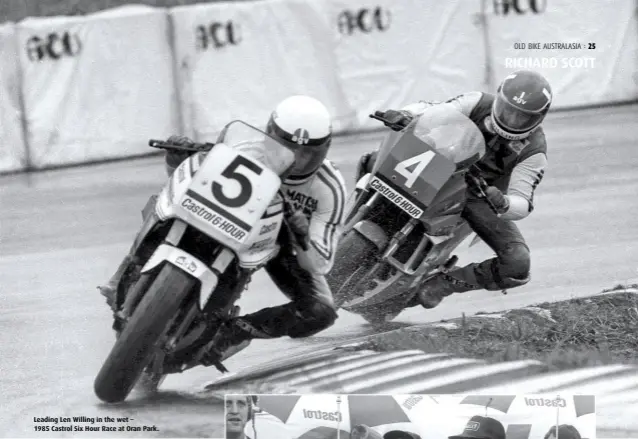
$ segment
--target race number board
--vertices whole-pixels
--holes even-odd
[[[214,237],[219,233],[239,243],[243,243],[268,207],[280,186],[280,180],[278,175],[251,157],[240,154],[233,149],[223,144],[218,144],[211,151],[191,182],[188,189],[179,202],[179,207],[193,223],[201,226],[205,232],[209,232]]]
[[[431,203],[438,192],[455,171],[456,167],[455,163],[437,152],[429,145],[425,144],[417,138],[409,134],[405,134],[389,153],[370,182],[370,186],[413,217],[420,218],[424,211]]]

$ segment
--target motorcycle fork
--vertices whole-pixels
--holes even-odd
[[[355,214],[348,220],[344,226],[342,236],[346,234],[355,225],[364,218],[376,202],[380,194],[375,191],[369,199],[364,204],[360,206]],[[369,191],[364,191],[360,197],[363,197],[369,194]]]
[[[117,317],[127,320],[132,314],[142,298],[143,294],[146,290],[146,288],[136,288],[134,287],[126,296],[120,311],[116,312]],[[187,224],[180,220],[175,219],[164,241],[174,246],[178,245],[187,228]],[[141,237],[139,241],[136,240],[135,246],[138,247],[141,243]],[[147,228],[146,221],[143,228]],[[150,278],[148,282],[153,281]]]
[[[166,345],[167,352],[177,348],[178,350],[191,344],[200,337],[210,323],[211,319],[220,317],[227,312],[227,307],[219,311],[219,315],[208,316],[198,327],[189,331],[198,316],[205,312],[206,304],[203,309],[200,309],[198,301],[192,301],[190,306],[184,314],[184,317],[178,327],[172,333]],[[234,259],[234,254],[226,248],[219,246],[219,251],[212,264],[211,268],[219,278],[223,275]],[[239,293],[232,294],[228,303],[233,304],[237,299],[235,295],[239,296]]]
[[[402,228],[393,235],[380,257],[380,262],[376,263],[366,274],[364,278],[369,279],[373,278],[383,265],[381,261],[385,262],[407,275],[411,275],[416,271],[411,268],[417,258],[423,253],[430,242],[427,236],[424,234],[420,242],[415,250],[405,263],[402,263],[393,256],[414,228],[419,223],[419,219],[411,218]]]

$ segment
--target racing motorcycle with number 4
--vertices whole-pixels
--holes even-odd
[[[457,246],[474,232],[461,216],[465,204],[468,185],[481,197],[485,184],[475,171],[474,164],[485,154],[486,146],[480,130],[469,118],[449,105],[437,105],[428,109],[405,127],[395,126],[384,117],[385,113],[377,112],[369,117],[382,121],[393,130],[382,143],[372,170],[357,181],[352,206],[349,210],[333,268],[327,277],[337,306],[359,315],[371,324],[380,324],[392,320],[414,299],[420,284],[439,273],[453,268],[459,258],[452,255]]]
[[[101,400],[108,402],[124,401],[136,384],[144,390],[155,390],[167,374],[182,372],[198,365],[202,354],[218,340],[216,335],[208,345],[195,349],[193,344],[208,327],[214,330],[238,313],[235,303],[249,282],[251,275],[275,257],[280,247],[280,232],[292,236],[284,221],[285,202],[280,191],[283,176],[294,163],[294,153],[267,134],[241,121],[233,121],[225,127],[213,149],[211,144],[197,144],[191,148],[150,140],[149,146],[165,149],[198,151],[178,166],[158,196],[152,196],[143,212],[143,223],[133,245],[131,261],[120,281],[113,305],[116,341],[94,382],[94,391]],[[219,360],[215,366],[221,371],[227,371]]]

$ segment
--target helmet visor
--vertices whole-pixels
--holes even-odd
[[[499,125],[507,131],[513,133],[523,133],[531,130],[534,128],[543,120],[544,114],[534,113],[527,111],[515,106],[507,101],[504,97],[498,96],[495,102],[494,109],[494,116]]]
[[[268,124],[267,131],[270,135],[276,137],[278,140],[295,154],[295,162],[289,174],[292,177],[301,177],[312,174],[320,167],[327,155],[331,142],[331,136],[329,135],[320,139],[316,139],[300,138],[294,134],[288,133],[281,129],[271,120]]]
[[[327,141],[322,144],[309,146],[307,145],[298,145],[291,142],[285,142],[289,144],[289,148],[295,153],[295,162],[290,173],[291,176],[304,176],[313,173],[320,167],[327,155],[329,147],[330,141]]]

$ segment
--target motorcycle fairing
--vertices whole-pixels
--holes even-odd
[[[225,246],[237,253],[250,246],[248,239],[257,223],[270,205],[282,184],[279,176],[250,155],[246,153],[223,144],[217,144],[213,150],[208,154],[193,177],[185,193],[178,197],[172,207],[175,215]]]
[[[408,130],[389,151],[380,165],[378,170],[372,177],[369,183],[370,187],[383,195],[414,218],[420,218],[433,201],[439,191],[456,170],[456,164],[439,153],[429,145],[416,137]]]
[[[210,296],[217,286],[218,280],[218,275],[203,262],[184,251],[178,248],[168,244],[161,244],[142,268],[141,273],[150,271],[165,261],[184,271],[190,275],[200,280],[200,290],[199,299],[200,311],[204,309],[207,302]]]
[[[198,153],[183,161],[176,169],[171,178],[161,192],[156,207],[156,214],[163,220],[174,217],[179,217],[234,251],[242,267],[252,268],[262,265],[277,254],[279,247],[276,240],[283,221],[283,199],[278,192],[281,181],[277,175],[261,165],[263,174],[270,173],[264,184],[259,184],[259,194],[254,195],[260,199],[257,207],[244,207],[251,218],[253,224],[243,230],[249,229],[242,238],[241,243],[224,233],[218,233],[218,229],[212,227],[183,205],[184,204],[191,208],[201,199],[197,193],[210,188],[215,178],[214,172],[208,175],[202,174],[203,167],[212,162],[218,164],[218,151],[223,148],[228,161],[239,155],[250,158],[248,154],[241,151],[235,151],[223,144],[217,144],[209,154]],[[207,203],[204,207],[208,213],[207,207],[212,203]],[[189,192],[194,186],[198,191]]]

